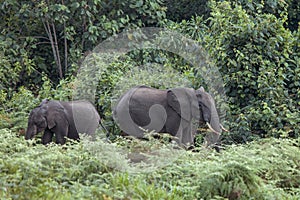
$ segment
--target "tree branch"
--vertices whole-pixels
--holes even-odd
[[[59,72],[59,75],[61,79],[63,78],[63,74],[61,62],[60,57],[59,51],[57,38],[55,26],[53,22],[52,22],[51,26],[52,24],[52,26],[54,38],[55,44],[54,42],[55,46],[57,60],[57,64]]]
[[[63,76],[61,66],[60,58],[58,49],[58,45],[57,40],[55,27],[53,23],[52,24],[52,30],[51,29],[50,23],[49,23],[48,19],[42,19],[42,22],[44,26],[44,28],[47,34],[50,41],[51,46],[55,62],[58,68],[59,72],[59,77],[62,78],[63,78]],[[53,31],[53,35],[52,32]]]
[[[63,24],[64,34],[64,49],[65,57],[64,55],[65,59],[64,61],[65,65],[65,73],[67,72],[68,66],[68,48],[67,44],[68,46],[67,40],[66,25],[65,19]],[[62,0],[62,4],[64,5],[64,0]]]
[[[48,20],[44,21],[45,20],[42,20],[44,27],[45,30],[47,34],[50,41],[53,54],[56,65],[58,65],[57,56],[54,44],[53,37],[52,35],[50,26]]]

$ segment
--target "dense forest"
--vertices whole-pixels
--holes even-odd
[[[210,0],[89,0],[78,1],[28,0],[1,0],[0,5],[0,144],[0,199],[192,199],[299,199],[300,193],[300,49],[300,2],[296,0],[234,0],[230,1]],[[158,139],[150,137],[146,140],[122,137],[112,115],[112,108],[116,98],[126,90],[135,85],[146,85],[161,89],[184,86],[198,89],[201,85],[214,96],[221,121],[229,132],[222,132],[220,140],[222,150],[218,152],[208,148],[204,148],[206,129],[201,128],[195,139],[194,151],[179,148],[166,136]],[[97,138],[94,142],[83,136],[79,142],[70,140],[64,145],[42,145],[40,136],[28,141],[24,139],[29,113],[45,99],[67,101],[86,98],[92,102],[101,116],[103,124],[110,133],[108,142],[104,130],[97,130]]]

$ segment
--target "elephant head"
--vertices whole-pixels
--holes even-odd
[[[40,107],[37,107],[32,110],[29,116],[28,124],[26,133],[25,138],[26,139],[32,139],[36,134],[45,130],[47,126],[47,121],[45,117],[45,115],[46,111]]]
[[[212,133],[206,136],[206,139],[208,144],[206,145],[213,145],[217,143],[218,143],[219,138],[222,131],[219,116],[215,105],[215,102],[211,95],[205,91],[203,87],[202,87],[195,91],[201,112],[201,116],[203,121],[207,124]]]
[[[181,117],[183,119],[187,121],[194,119],[201,122],[205,122],[208,126],[212,133],[207,136],[208,145],[212,145],[217,143],[219,139],[221,132],[222,132],[218,113],[215,104],[214,100],[210,94],[206,92],[203,87],[202,87],[197,90],[192,89],[188,88],[178,88],[172,89],[168,91],[167,96],[168,103]]]
[[[25,135],[25,139],[31,139],[37,134],[48,129],[52,129],[56,126],[57,122],[58,120],[61,127],[63,124],[65,124],[65,128],[62,128],[67,131],[64,133],[67,133],[68,122],[65,115],[64,110],[64,109],[60,104],[55,102],[49,103],[48,99],[46,99],[42,101],[42,102],[39,106],[33,109],[30,114],[28,120],[28,125],[27,130]]]

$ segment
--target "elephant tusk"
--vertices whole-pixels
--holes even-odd
[[[229,130],[225,129],[221,123],[220,125],[221,129],[226,132],[229,132]]]
[[[206,123],[209,129],[214,133],[218,135],[220,135],[220,132],[215,131],[208,122]]]

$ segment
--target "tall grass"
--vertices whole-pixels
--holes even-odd
[[[63,146],[53,144],[46,146],[39,144],[39,140],[26,141],[15,133],[7,129],[1,129],[0,134],[0,199],[134,199],[299,199],[300,193],[300,151],[298,141],[290,140],[272,139],[262,140],[239,146],[228,146],[220,153],[206,149],[201,149],[197,152],[187,151],[177,148],[175,144],[154,139],[147,141],[120,138],[113,144],[100,139],[92,141],[84,137],[78,143],[70,141]]]

